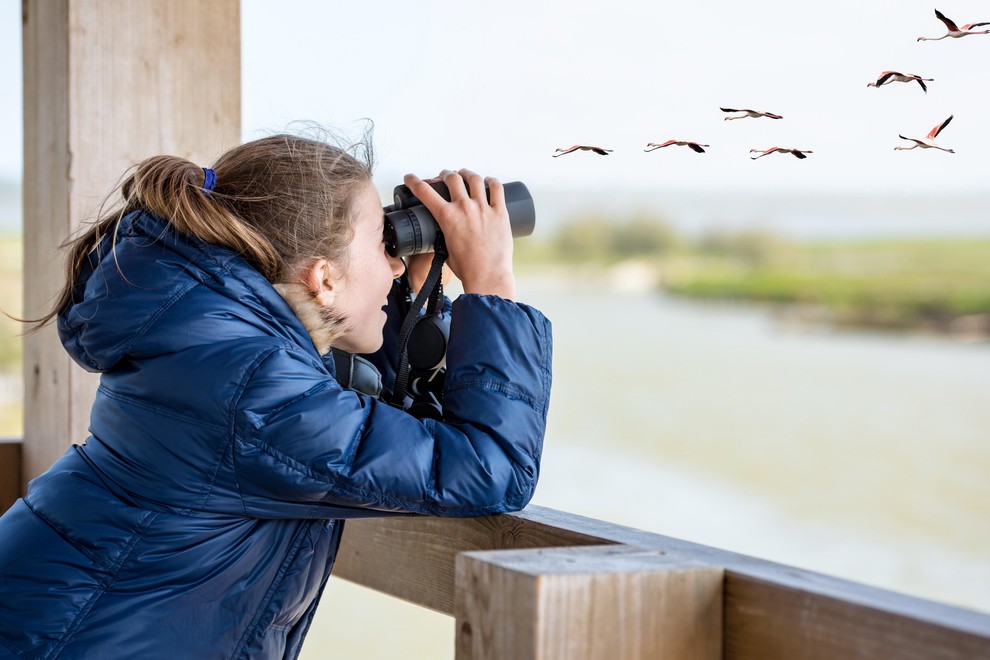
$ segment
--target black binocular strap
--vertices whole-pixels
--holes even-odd
[[[395,381],[390,404],[403,409],[410,371],[407,347],[408,339],[413,328],[420,317],[419,312],[429,298],[430,305],[427,310],[431,313],[436,313],[442,303],[442,267],[448,255],[442,234],[437,234],[434,255],[428,276],[408,310],[401,326],[398,339],[398,362]]]

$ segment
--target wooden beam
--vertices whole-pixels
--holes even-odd
[[[516,517],[505,515],[470,519],[450,519],[430,517],[410,517],[347,521],[333,574],[451,616],[454,611],[454,567],[456,555],[464,551],[552,547],[557,546],[596,545],[607,543],[598,537],[531,523]]]
[[[787,580],[772,580],[741,573],[727,572],[725,586],[726,658],[785,660],[797,658],[809,660],[897,658],[901,660],[965,660],[990,657],[990,616],[926,601],[906,602],[896,595],[850,583],[841,595],[826,595],[814,588],[821,577],[792,568]]]
[[[471,552],[458,555],[456,566],[456,659],[461,660],[486,660],[490,659],[545,660],[559,658],[571,660],[679,660],[683,658],[722,660],[722,569],[672,559],[664,553],[625,546],[592,546],[588,547]]]
[[[240,140],[240,0],[141,0],[23,0],[24,133],[24,313],[28,319],[45,314],[64,281],[58,246],[98,212],[101,204],[127,168],[149,156],[169,152],[206,165]],[[71,363],[59,343],[52,325],[24,340],[25,409],[24,480],[44,471],[72,442],[84,441],[97,379]]]
[[[453,616],[455,560],[457,553],[487,549],[616,544],[663,551],[672,559],[725,567],[724,649],[726,659],[825,658],[829,657],[858,658],[877,657],[878,643],[885,649],[878,657],[958,659],[990,658],[990,614],[954,607],[677,539],[532,505],[522,512],[477,519],[410,517],[347,521],[335,575]]]
[[[0,438],[0,516],[11,507],[16,499],[22,495],[21,478],[21,463],[22,459],[21,452],[22,442],[18,439]]]

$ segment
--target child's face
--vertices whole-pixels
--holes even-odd
[[[359,196],[355,205],[356,216],[354,237],[350,245],[345,269],[337,282],[333,309],[344,318],[345,334],[333,343],[337,348],[354,353],[373,353],[381,347],[383,337],[382,332],[386,316],[384,309],[393,280],[402,274],[404,267],[402,260],[387,255],[384,237],[384,213],[375,187],[370,182]]]

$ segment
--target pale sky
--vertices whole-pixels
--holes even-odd
[[[282,128],[299,118],[355,131],[360,117],[375,120],[379,186],[385,187],[408,170],[428,176],[445,167],[468,167],[509,180],[610,191],[627,187],[675,190],[835,191],[870,190],[894,195],[905,192],[989,192],[990,134],[985,125],[990,97],[990,35],[917,43],[919,35],[937,36],[946,32],[929,2],[918,0],[836,0],[826,3],[717,0],[675,3],[504,0],[498,3],[441,0],[328,3],[312,0],[242,0],[243,128],[245,140]],[[0,84],[5,91],[0,102],[0,179],[18,179],[21,172],[20,3],[8,0],[0,7]],[[957,154],[923,150],[895,152],[899,133],[919,138],[952,113],[955,118],[938,139]],[[984,0],[948,0],[937,7],[960,24],[990,20],[990,8]],[[865,85],[887,68],[934,78],[927,95],[915,84],[895,84],[876,90]],[[725,122],[719,106],[756,108],[784,115],[784,120],[753,119]],[[776,145],[814,150],[804,162],[781,154],[750,162],[749,149]],[[675,147],[644,154],[645,144],[673,138],[695,140],[712,145],[706,155]],[[615,150],[605,158],[584,151],[552,159],[553,149],[586,142]]]

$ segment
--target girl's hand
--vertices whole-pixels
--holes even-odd
[[[433,259],[434,254],[432,252],[412,255],[406,257],[406,269],[410,287],[413,292],[418,292],[423,286],[428,276]],[[454,275],[446,261],[442,267],[441,282],[444,286],[448,285]]]
[[[453,272],[461,281],[465,293],[497,295],[509,299],[515,298],[515,281],[512,269],[512,253],[513,247],[510,224],[501,183],[493,177],[484,178],[466,168],[455,172],[444,169],[439,176],[450,192],[451,201],[447,202],[423,180],[412,174],[404,176],[404,182],[418,199],[429,209],[443,232],[449,255],[447,262]],[[485,184],[487,184],[491,201],[486,200]]]

